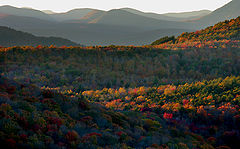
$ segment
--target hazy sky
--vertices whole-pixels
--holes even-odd
[[[232,0],[0,0],[0,5],[10,5],[18,7],[30,7],[35,9],[44,10],[51,10],[57,12],[63,12],[76,8],[94,8],[98,9],[107,10],[126,7],[135,8],[143,11],[160,13],[175,12],[180,12],[197,10],[206,9],[210,10],[214,10],[218,8],[231,1]]]

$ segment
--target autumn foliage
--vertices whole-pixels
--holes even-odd
[[[171,37],[165,37],[158,40],[151,44],[156,46],[155,47],[166,49],[181,49],[202,48],[208,48],[212,49],[221,48],[240,47],[240,17],[237,17],[239,18],[224,21],[217,24],[213,26],[208,27],[208,28],[193,32],[188,33],[188,32],[183,33],[179,36],[177,38]]]
[[[120,46],[68,47],[42,46],[32,47],[28,46],[20,47],[0,47],[0,145],[9,148],[112,148],[116,149],[137,148],[182,149],[238,149],[240,145],[240,65],[239,18],[228,21],[222,22],[205,30],[182,34],[176,40],[168,37],[160,41],[161,45],[141,46]]]

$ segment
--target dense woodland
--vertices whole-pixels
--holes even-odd
[[[59,93],[55,90],[45,89],[41,90],[33,85],[24,85],[1,77],[0,80],[0,140],[1,144],[13,148],[61,148],[65,147],[72,148],[95,148],[99,147],[120,148],[168,148],[185,149],[189,148],[210,149],[216,148],[221,149],[233,149],[239,146],[239,133],[240,118],[239,114],[240,90],[240,77],[231,77],[176,86],[171,85],[148,88],[143,87],[130,89],[120,88],[118,90],[112,89],[107,89],[77,93],[70,91]],[[95,103],[99,103],[106,106],[102,106]]]
[[[156,86],[162,84],[182,84],[195,81],[206,80],[233,75],[239,75],[240,65],[240,51],[238,48],[224,49],[202,49],[180,50],[164,50],[151,48],[137,47],[122,47],[111,46],[107,47],[96,47],[92,49],[73,47],[66,48],[66,47],[59,48],[53,47],[39,47],[35,48],[31,47],[22,47],[2,48],[0,52],[1,58],[1,72],[3,76],[23,82],[37,84],[38,86],[55,87],[59,87],[65,89],[73,89],[77,91],[88,89],[96,89],[126,87],[151,86]]]
[[[239,134],[240,130],[239,123],[239,116],[240,108],[239,110],[240,98],[240,77],[228,77],[223,79],[222,78],[211,80],[176,86],[172,85],[168,85],[155,87],[124,88],[115,89],[109,88],[94,91],[92,90],[82,92],[81,95],[91,102],[101,104],[108,108],[120,111],[134,111],[142,113],[152,120],[156,121],[157,120],[164,119],[168,121],[170,125],[173,124],[176,128],[176,134],[180,137],[179,129],[188,130],[201,136],[211,142],[213,147],[216,147],[222,145],[226,145],[232,148],[236,148],[240,146],[239,141],[240,137]],[[64,94],[73,95],[73,93],[68,91]],[[79,97],[79,94],[75,95]],[[210,146],[205,148],[211,148]]]

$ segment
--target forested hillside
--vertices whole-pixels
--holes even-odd
[[[103,147],[116,148],[170,148],[191,149],[189,148],[210,149],[237,149],[239,146],[239,133],[240,117],[239,113],[240,91],[240,77],[228,77],[225,79],[219,79],[188,84],[177,86],[168,85],[149,88],[143,87],[130,89],[120,88],[116,90],[112,88],[94,91],[88,91],[77,93],[70,91],[59,93],[58,90],[46,89],[40,89],[34,85],[21,84],[7,79],[0,76],[0,145],[10,148],[95,148]]]
[[[176,129],[173,133],[181,139],[181,135],[179,131],[183,125],[183,128],[199,135],[197,138],[203,141],[205,137],[211,145],[207,145],[202,141],[202,145],[195,148],[203,149],[207,148],[211,149],[215,148],[220,149],[237,149],[239,146],[239,138],[240,140],[239,131],[240,129],[239,122],[240,86],[240,77],[228,77],[224,79],[220,78],[208,81],[205,81],[181,85],[177,86],[171,85],[152,87],[126,88],[121,88],[117,89],[107,88],[100,90],[93,91],[93,90],[82,92],[83,97],[94,103],[99,103],[110,109],[114,109],[120,111],[134,111],[139,112],[153,120],[154,121],[148,120],[149,124],[152,125],[158,120],[162,118],[166,120],[169,126],[175,125]],[[65,92],[67,93],[65,94],[74,95],[74,93]],[[225,146],[218,147],[222,145]]]
[[[240,149],[240,15],[240,0],[232,0],[230,3],[212,12],[207,10],[188,12],[162,14],[142,12],[136,9],[128,8],[105,10],[86,8],[74,9],[67,12],[57,13],[45,9],[54,9],[58,12],[62,10],[71,9],[69,4],[74,2],[66,1],[62,8],[54,2],[48,5],[42,4],[37,7],[46,11],[41,11],[28,8],[18,8],[10,6],[0,6],[0,147],[10,149],[106,149]],[[145,11],[150,4],[160,8],[158,4],[147,1]],[[115,7],[120,2],[112,1]],[[221,20],[222,22],[208,26]],[[71,4],[76,8],[78,4]],[[105,8],[105,3],[100,2]]]
[[[225,77],[231,75],[239,75],[240,65],[240,52],[238,48],[203,49],[179,50],[175,51],[171,50],[164,50],[151,48],[137,47],[120,47],[116,46],[100,47],[87,47],[83,48],[77,47],[64,47],[60,48],[52,47],[42,47],[40,46],[36,48],[30,47],[21,47],[3,48],[0,50],[1,60],[1,70],[4,76],[23,82],[30,82],[42,86],[57,87],[74,89],[78,91],[85,89],[101,89],[105,87],[111,88],[145,86],[155,86],[161,84],[182,84],[188,82],[213,79],[219,77]]]
[[[183,33],[179,36],[176,38],[173,36],[169,37],[167,36],[155,41],[150,45],[159,45],[158,48],[170,48],[168,49],[180,48],[184,49],[189,48],[216,48],[223,47],[221,48],[232,47],[239,47],[240,45],[239,41],[240,39],[240,17],[237,17],[239,18],[224,21],[216,24],[205,29],[200,30],[193,32],[187,32]]]
[[[215,24],[215,25],[202,30],[197,31],[189,33],[183,33],[182,35],[178,36],[175,42],[183,42],[190,41],[188,42],[200,41],[219,40],[223,39],[240,40],[240,17],[237,17],[239,18],[228,20]]]

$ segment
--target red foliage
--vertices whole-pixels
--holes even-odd
[[[9,94],[5,92],[1,92],[3,93],[0,93],[0,97],[7,99],[9,99]]]
[[[102,135],[102,134],[94,132],[92,133],[90,133],[87,135],[91,137],[92,136],[97,136],[101,137]]]
[[[189,100],[184,99],[183,101],[183,105],[185,105],[189,103]]]
[[[194,32],[196,33],[194,34],[199,35],[200,31],[199,32],[198,30]]]
[[[207,140],[209,143],[213,144],[218,140],[214,137],[209,137]]]
[[[101,137],[102,135],[102,134],[94,132],[87,134],[86,135],[82,137],[82,142],[86,142],[87,141],[93,136],[97,136]]]
[[[120,99],[116,99],[116,102],[120,103],[122,100]]]
[[[240,120],[240,114],[236,115],[233,117],[238,120]]]
[[[116,133],[118,136],[122,136],[124,134],[122,133],[124,132],[120,131]]]
[[[42,45],[38,45],[37,47],[36,45],[36,49],[42,49],[43,48]]]
[[[171,113],[164,113],[164,116],[163,114],[164,119],[172,119],[173,118],[173,114]]]
[[[226,146],[220,146],[215,149],[232,149],[230,147]]]

